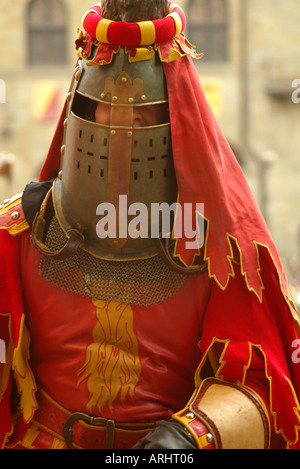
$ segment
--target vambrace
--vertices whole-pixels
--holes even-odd
[[[219,449],[268,449],[270,446],[270,424],[267,411],[258,395],[253,391],[243,386],[232,383],[222,381],[215,378],[208,378],[202,382],[201,386],[196,391],[185,409],[173,414],[172,418],[184,425],[194,438],[199,449],[208,449],[212,448]]]

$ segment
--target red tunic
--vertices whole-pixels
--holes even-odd
[[[32,370],[40,386],[55,400],[64,407],[74,411],[91,412],[120,421],[144,421],[166,418],[175,410],[185,405],[194,389],[194,375],[200,359],[199,343],[202,333],[202,324],[212,282],[206,275],[195,275],[187,280],[179,292],[163,303],[148,308],[128,305],[111,301],[94,301],[90,298],[79,297],[50,285],[39,274],[40,253],[32,246],[27,232],[22,235],[21,262],[21,272],[24,291],[24,302],[26,322],[31,338],[30,362]],[[100,394],[93,397],[94,405],[90,404],[91,394],[88,388],[89,379],[97,380],[95,387]],[[101,386],[104,380],[103,392],[100,400]],[[91,359],[85,367],[87,355]],[[30,276],[27,266],[31,265]],[[187,308],[187,297],[190,303]]]

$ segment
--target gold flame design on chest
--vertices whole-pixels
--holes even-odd
[[[133,312],[130,305],[112,301],[96,300],[92,300],[96,310],[97,322],[93,330],[93,336],[94,342],[87,347],[86,358],[85,364],[78,372],[79,378],[77,384],[79,385],[82,381],[86,380],[90,394],[90,399],[86,407],[88,412],[93,413],[97,410],[101,412],[101,409],[107,404],[112,412],[113,406],[113,402],[119,396],[120,402],[124,401],[125,397],[128,395],[132,398],[134,394],[134,389],[136,385],[141,371],[141,367],[138,352],[138,343],[133,330]]]

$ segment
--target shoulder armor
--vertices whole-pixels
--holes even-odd
[[[22,206],[22,193],[16,195],[9,199],[6,199],[0,206],[0,229],[4,229],[8,231],[13,237],[28,229],[29,225],[26,220]]]

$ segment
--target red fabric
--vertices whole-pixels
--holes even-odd
[[[96,31],[99,21],[99,17],[101,17],[102,9],[100,6],[95,5],[95,6],[89,9],[88,12],[90,11],[90,12],[85,18],[83,23],[85,28],[94,39],[96,38]],[[95,11],[99,14],[95,14],[94,12]]]
[[[154,20],[153,22],[155,26],[156,32],[156,42],[157,44],[166,42],[171,40],[169,39],[175,36],[175,24],[173,18],[169,17],[170,18],[165,18],[165,22],[161,24],[160,20]]]
[[[119,46],[117,46],[109,44],[104,44],[100,43],[93,59],[93,62],[97,64],[103,65],[111,63],[113,59],[115,53],[117,53],[119,49]]]
[[[23,298],[25,309],[28,313],[26,324],[31,336],[31,368],[40,386],[56,401],[68,409],[85,412],[90,398],[90,391],[86,378],[78,384],[79,370],[84,366],[88,346],[94,342],[93,335],[94,328],[101,325],[107,344],[104,348],[99,346],[99,353],[106,365],[108,377],[111,369],[119,367],[123,351],[131,360],[124,358],[124,370],[136,360],[136,350],[132,344],[138,343],[138,354],[141,364],[141,372],[134,391],[135,400],[125,393],[126,384],[121,376],[117,376],[117,381],[123,383],[124,401],[119,396],[103,406],[100,414],[98,407],[93,408],[93,414],[107,418],[114,418],[118,421],[146,421],[156,419],[169,418],[172,412],[184,406],[192,393],[194,384],[193,377],[201,356],[198,346],[201,335],[201,326],[211,288],[212,281],[206,276],[188,279],[177,293],[163,303],[156,304],[148,308],[135,305],[130,307],[120,304],[118,312],[109,310],[109,302],[101,302],[102,317],[108,321],[99,322],[95,306],[89,297],[78,296],[49,284],[39,273],[41,255],[31,244],[29,231],[20,236],[21,248],[20,257],[22,281],[24,292]],[[115,388],[115,373],[111,372],[110,387]],[[26,275],[28,265],[32,266],[30,275]],[[126,380],[130,379],[130,373],[125,371]],[[131,313],[134,329],[130,329]],[[171,393],[170,388],[177,389],[176,393]],[[78,284],[82,280],[78,274]],[[74,278],[71,268],[70,277]],[[181,329],[180,337],[176,332]],[[113,358],[107,360],[111,353]],[[131,373],[136,373],[135,367]]]
[[[223,364],[218,374],[228,381],[244,383],[256,391],[270,408],[274,418],[275,430],[283,433],[284,438],[293,444],[297,436],[296,431],[299,420],[297,396],[300,392],[299,366],[291,361],[292,343],[297,336],[295,324],[288,306],[278,286],[278,275],[267,250],[262,248],[260,255],[262,278],[265,286],[261,303],[247,287],[236,263],[235,278],[231,278],[226,290],[222,291],[215,281],[206,308],[200,305],[201,298],[200,287],[205,279],[201,277],[195,280],[191,276],[185,287],[166,303],[150,308],[135,308],[137,321],[135,327],[144,369],[148,379],[142,380],[135,393],[137,402],[127,400],[125,406],[118,407],[117,415],[121,417],[129,404],[130,416],[135,415],[137,404],[146,405],[145,396],[148,396],[150,406],[172,402],[171,409],[178,410],[178,394],[170,392],[171,375],[175,380],[177,365],[170,375],[166,371],[166,365],[162,359],[164,351],[170,351],[170,343],[189,343],[189,347],[179,346],[186,353],[190,353],[191,339],[187,339],[187,334],[198,332],[201,339],[199,345],[204,358],[215,340],[221,347]],[[25,278],[24,300],[26,304],[35,290],[37,297],[30,300],[32,314],[27,319],[32,336],[31,360],[33,368],[39,379],[53,397],[66,407],[72,406],[71,401],[78,399],[83,403],[79,387],[75,394],[69,389],[72,379],[76,381],[76,371],[84,360],[84,347],[82,353],[71,354],[72,347],[81,343],[73,326],[80,326],[80,314],[71,327],[63,298],[71,295],[51,288],[44,280],[31,274]],[[19,259],[19,238],[11,238],[5,231],[0,230],[1,259],[6,267],[6,277],[2,279],[1,312],[10,311],[16,346],[23,305],[23,296],[20,282]],[[0,406],[0,429],[2,438],[12,430],[9,403],[10,387],[9,385]],[[39,254],[29,244],[30,232],[25,232],[23,238],[27,240],[23,247],[23,276],[26,275],[26,266],[30,264],[32,271],[37,272]],[[57,331],[68,333],[70,338],[56,335],[52,323],[52,314],[45,315],[47,305],[52,297],[53,305],[49,304],[50,311],[54,313],[56,302],[62,306],[62,311],[58,315]],[[183,407],[193,390],[193,372],[196,362],[185,370],[191,374],[189,391],[179,398]],[[184,376],[184,363],[191,363],[192,357],[186,359],[181,352],[179,357],[181,365],[177,378]],[[158,328],[154,317],[161,314],[160,325],[162,319],[169,321],[172,312],[171,325]],[[157,389],[158,381],[165,391],[159,399],[150,393],[152,389]],[[78,309],[88,311],[86,298],[77,298]],[[182,316],[183,323],[180,336],[174,331],[183,311],[189,313]],[[154,362],[162,375],[159,380],[155,379]],[[43,352],[46,356],[47,367],[42,367]],[[154,415],[153,408],[147,416],[143,414],[144,420]],[[75,304],[70,310],[71,315],[77,314]],[[142,390],[143,383],[148,383],[148,391]],[[85,325],[93,318],[85,315]],[[74,356],[82,358],[78,363],[74,363]],[[90,344],[88,329],[84,334]],[[79,406],[75,403],[76,410],[86,411]],[[204,361],[199,364],[199,374],[203,367]],[[147,358],[154,353],[153,361]],[[173,354],[168,352],[168,362]],[[68,377],[68,368],[73,378]],[[67,366],[69,357],[71,368]],[[65,357],[61,361],[60,353]],[[88,392],[84,398],[88,401]],[[63,351],[66,346],[68,353]]]
[[[227,344],[222,359],[224,364],[220,372],[224,379],[233,382],[243,382],[245,378],[245,370],[247,369],[248,384],[256,390],[255,380],[263,375],[260,370],[255,367],[255,362],[251,363],[253,357],[262,353],[266,366],[267,376],[269,380],[270,396],[265,392],[260,396],[270,405],[270,409],[274,417],[274,424],[277,431],[282,429],[286,438],[293,442],[297,439],[296,427],[299,423],[299,415],[297,398],[300,394],[300,383],[299,364],[293,363],[292,358],[292,342],[297,338],[298,322],[292,317],[290,308],[283,297],[278,284],[278,274],[266,248],[260,248],[260,255],[261,273],[265,288],[260,302],[254,294],[250,294],[239,271],[241,267],[235,266],[235,278],[230,280],[225,291],[214,285],[203,326],[204,333],[201,340],[200,347],[204,352],[211,346],[212,337]],[[230,307],[224,307],[229,303]]]
[[[19,337],[21,321],[23,313],[23,301],[20,280],[18,273],[19,269],[19,245],[18,240],[12,237],[4,230],[0,230],[0,257],[1,261],[0,278],[1,291],[0,300],[0,338],[5,341],[7,352],[9,343],[12,343],[14,348],[17,348]],[[0,397],[0,449],[6,437],[12,430],[12,419],[10,411],[11,375],[9,372],[7,386],[3,388]],[[0,364],[0,390],[5,378],[5,372],[6,366],[10,367],[10,357],[6,353],[6,364]]]
[[[108,30],[108,41],[112,44],[127,46],[132,46],[140,44],[141,39],[140,28],[136,23],[112,22]]]
[[[0,284],[2,289],[5,285],[5,295],[0,295],[0,312],[2,319],[2,321],[5,316],[10,318],[12,312],[16,312],[14,318],[17,321],[11,321],[10,326],[11,339],[16,347],[18,343],[20,323],[23,313],[23,301],[21,285],[19,276],[15,274],[19,269],[19,247],[18,240],[9,235],[5,230],[0,230],[0,257],[1,261],[0,278]]]
[[[185,28],[186,24],[186,19],[185,15],[183,11],[180,7],[176,6],[173,10],[174,14],[176,12],[180,16],[182,23],[182,32]],[[170,6],[170,1],[169,4]]]
[[[63,142],[64,130],[63,123],[65,119],[66,115],[66,102],[62,111],[56,128],[55,133],[50,146],[47,157],[40,173],[39,178],[40,181],[46,181],[57,177],[60,170],[61,164],[61,149]]]
[[[130,47],[139,45],[141,41],[141,37],[139,25],[136,23],[130,23],[122,21],[111,22],[108,29],[107,37],[108,43]],[[155,43],[161,43],[168,41],[174,37],[176,30],[176,26],[173,17],[166,17],[161,19],[153,20],[156,32],[156,36]],[[86,32],[96,40],[96,33],[97,27],[102,18],[102,9],[97,6],[90,9],[91,13],[86,16],[83,22],[83,26]],[[176,6],[171,13],[178,13],[182,23],[182,27],[180,33],[184,31],[186,23],[185,15],[184,14],[180,7]],[[96,14],[93,10],[97,12]]]
[[[186,56],[178,60],[164,65],[168,86],[170,110],[173,154],[179,194],[179,203],[204,203],[204,216],[208,223],[208,230],[205,257],[209,262],[210,275],[224,288],[232,274],[232,266],[230,260],[232,254],[229,237],[237,241],[240,251],[243,272],[249,288],[254,290],[257,295],[261,296],[262,283],[260,277],[257,244],[267,245],[280,273],[283,291],[287,294],[286,282],[279,257],[266,225],[236,159],[219,127],[205,98],[197,73],[190,57]],[[178,243],[178,252],[189,265],[195,252],[185,249],[184,244],[186,240],[182,238]]]
[[[163,24],[157,20],[153,20],[153,22],[155,26],[157,42],[162,43],[169,41],[170,39],[168,30],[165,28],[164,24]],[[174,21],[170,18],[173,23],[173,28],[174,26]],[[174,31],[175,33],[175,28]]]

